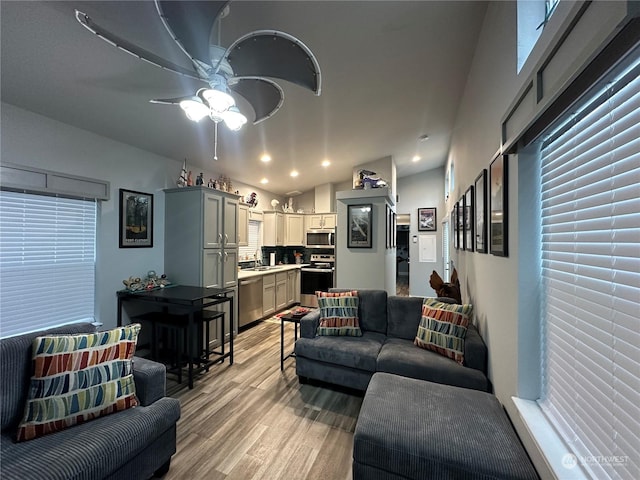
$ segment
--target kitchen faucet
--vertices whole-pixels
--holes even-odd
[[[258,259],[258,250],[256,250],[256,252],[254,254],[254,264],[257,268],[257,266],[261,266],[262,262],[262,258]]]

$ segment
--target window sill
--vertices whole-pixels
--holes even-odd
[[[589,478],[584,472],[578,463],[576,457],[570,453],[564,442],[549,422],[539,406],[535,401],[512,397],[513,402],[520,416],[536,446],[544,458],[555,478],[561,480],[585,480]]]

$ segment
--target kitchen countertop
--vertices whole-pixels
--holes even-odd
[[[308,264],[284,264],[280,265],[277,265],[266,270],[256,271],[251,268],[238,271],[238,280],[241,280],[269,274],[273,274],[290,270],[296,269],[300,269],[302,267],[310,265]]]

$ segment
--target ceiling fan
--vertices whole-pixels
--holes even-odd
[[[230,130],[239,130],[248,120],[237,108],[234,96],[242,96],[254,111],[254,125],[274,115],[282,105],[284,98],[283,90],[272,78],[289,81],[320,95],[321,85],[321,76],[319,64],[310,49],[294,36],[277,30],[256,30],[243,35],[226,48],[219,45],[219,23],[228,14],[230,1],[173,1],[155,0],[156,9],[165,27],[181,50],[190,58],[193,68],[185,68],[175,64],[116,35],[97,25],[87,14],[76,10],[76,19],[86,28],[107,42],[130,54],[161,68],[208,84],[208,88],[200,88],[193,94],[180,97],[150,100],[152,103],[178,105],[183,109],[188,118],[196,122],[207,116],[214,122],[217,150],[217,124],[223,121]]]

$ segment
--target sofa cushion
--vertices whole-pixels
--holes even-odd
[[[1,438],[1,466],[0,477],[4,479],[44,479],[59,480],[68,479],[83,480],[107,478],[128,462],[140,455],[154,440],[162,436],[164,432],[175,430],[175,425],[180,416],[180,401],[167,396],[146,407],[140,406],[100,418],[48,435],[25,442],[14,442],[9,434],[3,434]],[[172,451],[175,451],[175,432]]]
[[[48,336],[36,337],[33,343],[33,372],[29,395],[25,406],[24,417],[18,428],[17,441],[29,440],[39,436],[58,431],[89,420],[138,405],[131,363],[141,325],[133,324],[108,331],[85,334]]]
[[[410,340],[388,337],[382,347],[377,360],[377,371],[395,374],[412,378],[484,391],[490,391],[489,383],[483,372],[463,366],[451,359],[430,350],[419,348]]]
[[[358,289],[359,302],[358,315],[361,331],[370,331],[385,334],[387,333],[387,292],[383,290],[365,289]],[[344,292],[350,290],[333,288],[329,292]]]
[[[423,298],[417,297],[389,296],[387,301],[388,303],[388,323],[387,336],[399,338],[414,341],[421,318],[422,312]]]
[[[435,351],[456,361],[462,365],[464,360],[464,338],[466,334],[467,326],[470,322],[473,307],[469,305],[448,304],[429,298],[425,298],[423,303],[422,316],[415,339],[415,344],[420,347]]]
[[[317,335],[340,336],[361,336],[362,334],[359,324],[358,315],[358,291],[338,292],[321,292],[316,292],[320,314],[319,324],[317,330]]]
[[[332,364],[374,372],[376,371],[376,359],[385,339],[384,335],[378,333],[363,331],[361,337],[350,337],[346,336],[336,337],[318,336],[314,338],[299,338],[296,343],[295,348],[296,355],[310,359]]]
[[[28,395],[32,361],[32,349],[33,339],[39,336],[50,334],[63,334],[96,332],[95,326],[89,323],[78,323],[8,338],[0,339],[0,420],[2,431],[14,433],[23,416],[26,399]]]

